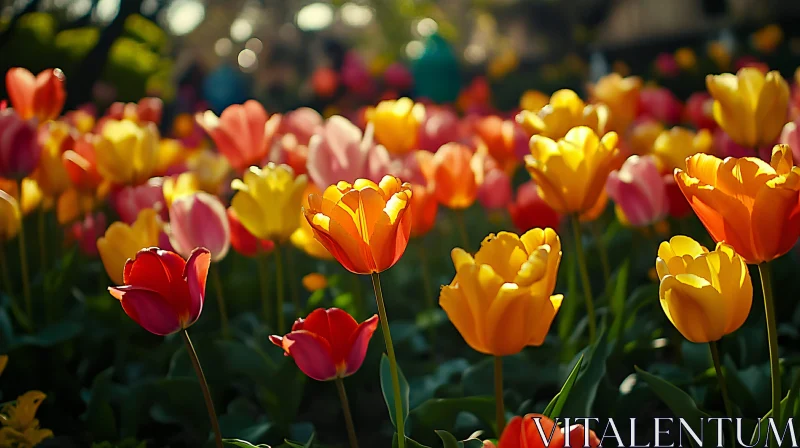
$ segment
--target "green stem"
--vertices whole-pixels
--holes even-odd
[[[721,365],[717,341],[710,341],[709,345],[715,370],[721,393],[726,413],[725,415],[731,418],[733,418],[732,406],[729,398],[726,381],[725,380]],[[732,424],[729,428],[730,430],[730,435],[732,443],[735,443],[736,437]]]
[[[591,223],[590,228],[591,233],[594,240],[600,257],[604,278],[608,281],[611,276],[611,270],[609,261],[607,248],[604,241],[603,236],[599,229],[597,227],[597,219]]]
[[[264,321],[267,326],[271,321],[271,313],[269,301],[269,281],[268,258],[268,254],[260,252],[257,255],[258,268],[259,272],[259,280],[263,315]]]
[[[285,328],[283,312],[284,304],[284,290],[283,263],[280,246],[276,244],[274,250],[276,265],[277,298],[277,326],[278,334],[285,334]]]
[[[503,389],[503,364],[502,357],[498,356],[494,356],[494,380],[496,404],[496,418],[497,432],[496,434],[499,439],[502,434],[505,426],[505,413]]]
[[[426,309],[430,311],[435,310],[436,305],[432,291],[432,283],[428,259],[426,248],[424,244],[419,244],[418,248],[421,265],[420,267],[422,272],[423,286],[425,293],[426,305]],[[435,353],[434,349],[436,336],[436,329],[434,325],[429,325],[429,336],[431,353]]]
[[[287,264],[289,284],[289,288],[295,315],[298,316],[301,314],[301,310],[299,294],[297,289],[296,274],[293,251],[291,246],[286,246],[286,252]]]
[[[399,448],[405,448],[405,436],[403,408],[399,377],[398,368],[391,336],[381,287],[379,274],[374,271],[371,275],[373,286],[375,292],[380,322],[390,363],[390,368],[395,406],[395,410]]]
[[[201,366],[196,352],[186,329],[181,332],[190,358],[202,390],[212,428],[214,432],[216,445],[217,448],[223,448],[221,433],[213,402],[206,379]]]
[[[585,299],[588,318],[588,322],[590,343],[594,344],[596,337],[596,326],[594,305],[591,287],[585,255],[583,248],[581,231],[579,219],[577,215],[571,218],[575,243],[575,247],[578,260],[578,266],[583,285]]]
[[[337,378],[335,381],[345,419],[346,427],[351,448],[358,448],[358,443],[350,408],[344,384],[342,378]]]
[[[5,249],[0,245],[0,270],[2,274],[2,285],[9,297],[10,306],[13,314],[21,327],[28,332],[33,332],[28,318],[19,306],[13,292],[13,286],[6,259]]]
[[[30,288],[30,284],[26,246],[25,241],[24,223],[21,222],[18,235],[19,243],[19,250],[20,262],[23,286],[23,292],[24,296],[26,313],[32,326],[34,322],[32,306],[32,300]]]
[[[464,211],[463,209],[455,210],[456,217],[456,221],[461,240],[461,243],[465,251],[469,252],[470,248],[468,232],[465,221]]]
[[[46,271],[48,263],[47,253],[46,232],[45,220],[46,214],[43,207],[39,208],[37,219],[39,251],[41,268],[43,272]]]
[[[780,400],[781,402],[781,378],[776,316],[771,280],[771,270],[768,262],[764,262],[758,265],[762,285],[765,308],[769,346],[771,379],[772,389],[772,416],[778,426],[782,428]]]
[[[230,333],[228,319],[227,309],[224,297],[223,289],[218,264],[213,263],[211,267],[212,282],[213,282],[217,298],[217,302],[221,321],[221,328],[224,339],[230,339]]]

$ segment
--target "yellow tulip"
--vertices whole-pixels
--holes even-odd
[[[376,107],[367,110],[367,120],[374,125],[374,136],[378,143],[384,145],[391,154],[407,154],[416,148],[419,128],[425,117],[425,107],[420,103],[416,103],[412,100],[404,97],[397,100],[382,100]]]
[[[165,138],[158,141],[158,148],[155,172],[160,173],[164,173],[171,167],[186,160],[188,155],[188,151],[179,140]]]
[[[179,198],[191,195],[201,190],[199,180],[196,174],[192,172],[184,172],[177,176],[165,177],[162,187],[164,198],[168,208],[170,207],[173,201]]]
[[[765,75],[756,68],[741,68],[736,75],[728,73],[717,75],[707,75],[706,80],[707,88],[714,99],[713,114],[716,121],[734,142],[746,147],[755,148],[774,143],[786,122],[789,99],[789,86],[779,72],[771,71]]]
[[[8,241],[16,236],[20,229],[21,221],[21,212],[17,200],[10,194],[0,189],[0,242]]]
[[[124,185],[137,185],[147,181],[157,169],[159,146],[159,132],[154,123],[148,122],[140,125],[130,120],[109,120],[103,127],[102,133],[96,144],[97,169],[104,178],[115,184]]]
[[[61,194],[70,187],[71,183],[62,159],[63,150],[67,139],[74,139],[70,134],[72,129],[68,124],[58,121],[52,121],[46,124],[47,128],[46,138],[42,145],[41,157],[37,168],[31,176],[38,184],[42,191],[47,197],[54,198]]]
[[[30,178],[25,178],[21,181],[21,185],[13,180],[0,178],[0,190],[4,191],[11,196],[17,201],[23,216],[27,216],[32,212],[38,209],[43,202],[43,193],[36,181]],[[22,190],[22,194],[20,194],[20,185]]]
[[[636,117],[640,92],[642,85],[641,77],[623,77],[617,73],[612,73],[603,77],[594,85],[590,86],[591,96],[594,102],[604,103],[609,108],[609,118],[605,130],[624,132]]]
[[[152,209],[144,209],[139,214],[134,223],[130,226],[122,222],[113,222],[106,231],[104,236],[98,239],[97,246],[101,259],[108,274],[114,284],[123,284],[123,272],[126,261],[130,258],[134,258],[138,251],[144,248],[158,246],[160,229],[160,224],[156,212]]]
[[[531,135],[538,134],[553,139],[563,138],[571,128],[579,126],[586,126],[601,134],[607,121],[608,109],[603,105],[587,105],[574,91],[567,89],[562,89],[552,95],[548,104],[538,110],[523,110],[516,117],[517,122]]]
[[[669,130],[661,132],[653,145],[653,154],[657,159],[659,171],[672,173],[677,168],[686,170],[686,159],[691,156],[698,153],[710,153],[712,150],[713,138],[710,132],[706,129],[702,129],[697,132],[684,128],[676,126]]]
[[[747,266],[742,258],[734,251],[733,247],[724,243],[718,243],[716,249],[710,252],[694,240],[686,236],[674,236],[669,241],[661,243],[656,261],[656,268],[660,282],[659,296],[662,307],[668,318],[679,331],[691,342],[700,343],[716,341],[738,329],[745,321],[748,316],[752,302],[753,287]]]
[[[302,210],[300,213],[300,227],[292,233],[290,240],[293,245],[304,252],[311,257],[323,260],[334,259],[330,252],[315,238],[313,229],[306,219]],[[309,208],[308,197],[313,194],[318,195],[322,194],[319,188],[313,183],[308,183],[306,188],[302,196],[303,198],[302,209]]]
[[[549,103],[549,97],[545,94],[537,90],[527,90],[521,96],[519,105],[520,109],[524,110],[533,111],[537,111],[545,106]]]
[[[56,203],[56,213],[58,223],[62,225],[70,223],[90,212],[94,209],[96,203],[102,201],[108,193],[108,185],[105,183],[100,186],[95,194],[82,192],[72,188],[60,195]]]
[[[690,48],[686,47],[682,47],[675,51],[674,57],[677,64],[684,70],[690,70],[696,67],[697,63],[697,57],[694,51]]]
[[[541,136],[532,136],[530,143],[531,154],[524,157],[527,169],[537,185],[540,197],[555,210],[562,214],[583,213],[593,209],[602,195],[607,177],[614,168],[614,161],[619,151],[617,147],[618,137],[616,133],[610,131],[601,138],[589,127],[577,127],[570,130],[563,139],[557,141]]]
[[[287,240],[300,225],[300,213],[304,190],[307,184],[307,179],[306,175],[295,176],[294,171],[288,166],[283,164],[279,165],[270,162],[264,168],[252,167],[245,173],[243,179],[235,179],[232,183],[232,188],[237,191],[231,202],[231,206],[238,216],[243,226],[251,233],[258,238],[281,242]]]
[[[519,352],[526,346],[538,346],[542,344],[563,299],[563,295],[551,295],[555,287],[558,268],[562,252],[559,237],[552,228],[541,229],[535,228],[520,236],[507,232],[489,235],[483,242],[480,249],[474,257],[459,248],[452,250],[452,258],[457,272],[451,284],[442,288],[439,302],[451,321],[470,347],[482,353],[497,356],[511,355]]]
[[[45,439],[53,437],[53,432],[48,429],[41,429],[35,415],[42,401],[46,398],[45,394],[39,391],[28,391],[14,401],[6,403],[0,410],[0,425],[0,447],[34,447]]]
[[[223,183],[231,168],[225,156],[210,150],[203,150],[192,153],[187,160],[187,167],[196,176],[201,190],[214,194],[219,194]]]
[[[631,128],[628,139],[630,148],[633,154],[641,155],[645,155],[653,152],[655,142],[661,133],[665,131],[665,127],[661,122],[648,120],[637,124]]]

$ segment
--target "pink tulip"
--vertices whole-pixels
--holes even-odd
[[[165,222],[168,216],[166,204],[163,194],[163,178],[150,178],[146,183],[136,186],[126,186],[111,191],[109,201],[114,209],[120,217],[122,221],[129,224],[133,223],[141,210],[148,208],[154,209]]]
[[[606,189],[609,195],[621,209],[629,223],[634,226],[644,226],[658,221],[664,218],[669,212],[669,202],[664,181],[656,166],[655,159],[651,156],[641,156],[633,155],[626,160],[620,170],[612,172],[609,176],[606,185]]]
[[[421,125],[418,136],[419,141],[418,144],[420,149],[435,152],[444,144],[452,142],[459,142],[461,139],[461,130],[459,117],[452,109],[444,107],[426,107],[426,118]]]
[[[228,252],[230,245],[230,228],[225,207],[217,197],[205,192],[199,192],[174,200],[169,210],[170,226],[170,242],[177,253],[185,257],[191,254],[197,247],[203,247],[209,250],[212,261],[220,261]]]
[[[495,168],[485,173],[483,181],[478,190],[478,200],[485,209],[494,210],[506,208],[512,200],[512,187],[510,177],[501,169]]]
[[[311,138],[308,155],[308,173],[311,180],[322,190],[342,180],[352,182],[360,177],[378,182],[384,175],[389,173],[392,162],[387,150],[381,145],[375,144],[372,135],[372,127],[368,126],[367,131],[362,134],[361,130],[344,117],[338,116],[333,116],[326,121],[321,132]]]
[[[683,110],[683,104],[672,92],[665,88],[645,88],[640,92],[639,103],[639,117],[646,117],[651,118],[668,123],[676,123],[680,122]]]
[[[319,131],[323,123],[323,118],[316,110],[306,107],[302,107],[285,114],[282,120],[278,133],[283,135],[288,134],[294,135],[298,144],[307,146],[312,136]]]
[[[22,120],[13,108],[0,111],[0,177],[23,177],[31,173],[38,165],[41,154],[41,148],[37,139],[37,120]]]
[[[95,214],[87,214],[82,221],[78,221],[72,224],[67,234],[68,243],[73,241],[77,242],[80,251],[87,256],[94,257],[98,257],[97,243],[97,239],[103,236],[105,232],[107,222],[105,214],[100,211]]]
[[[773,145],[766,145],[756,151],[752,148],[740,145],[732,140],[720,127],[714,133],[714,145],[716,155],[721,158],[732,157],[740,158],[743,157],[757,157],[769,161],[771,157],[771,152]]]
[[[350,51],[344,57],[340,72],[341,81],[347,90],[354,93],[359,96],[366,97],[372,96],[376,92],[377,88],[366,65],[357,53]]]
[[[413,76],[406,66],[398,62],[395,62],[388,66],[383,76],[384,77],[384,81],[388,87],[402,91],[405,91],[411,88],[413,84]]]
[[[659,54],[656,59],[655,63],[656,69],[662,76],[671,78],[677,76],[680,72],[680,68],[676,61],[674,55],[671,53],[665,52]]]
[[[698,129],[708,129],[713,130],[718,126],[713,117],[713,105],[714,101],[710,94],[704,91],[694,93],[687,99],[685,111],[690,122]]]
[[[784,127],[779,139],[780,143],[789,145],[792,150],[793,159],[797,164],[800,160],[800,117],[796,121],[787,123]]]
[[[241,105],[231,105],[223,111],[219,118],[211,111],[197,114],[195,118],[210,136],[217,146],[219,152],[227,158],[233,168],[240,172],[253,165],[260,165],[270,151],[273,140],[280,126],[282,117],[279,113],[269,116],[261,104],[253,100],[249,100]]]

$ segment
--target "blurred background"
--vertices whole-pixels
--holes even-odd
[[[639,75],[664,85],[680,96],[703,89],[705,73],[735,70],[740,65],[762,63],[791,77],[800,55],[800,0],[322,0],[1,0],[0,5],[0,72],[17,65],[36,72],[49,67],[60,67],[67,76],[68,109],[92,102],[101,110],[115,101],[135,101],[144,96],[160,96],[167,102],[166,116],[209,108],[219,112],[226,106],[252,97],[262,101],[271,113],[306,105],[331,113],[373,103],[381,98],[409,95],[442,103],[477,96],[500,111],[516,108],[521,93],[532,88],[548,93],[566,86],[580,91],[586,83],[610,71]]]

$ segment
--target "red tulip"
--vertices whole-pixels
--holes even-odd
[[[47,69],[35,76],[26,69],[17,67],[9,69],[6,75],[6,86],[12,106],[24,120],[36,117],[40,122],[55,119],[59,116],[64,105],[66,94],[64,88],[65,76],[60,69]]]
[[[339,77],[336,71],[330,68],[323,67],[316,70],[312,75],[311,82],[313,90],[317,96],[324,98],[328,98],[334,95],[339,85]]]
[[[160,124],[163,111],[163,102],[160,98],[154,97],[141,98],[138,103],[128,103],[116,102],[111,105],[107,113],[107,117],[116,120],[128,119],[138,123],[149,122],[155,123],[156,125]]]
[[[127,186],[113,190],[109,198],[109,202],[114,209],[119,214],[121,220],[129,224],[135,221],[141,210],[151,208],[157,212],[163,221],[168,221],[168,211],[163,193],[163,178],[150,178],[146,183],[136,186]]]
[[[228,106],[218,118],[213,112],[198,113],[195,118],[210,136],[217,146],[219,152],[227,158],[233,168],[240,172],[253,165],[260,166],[272,147],[272,143],[281,122],[282,116],[278,114],[269,115],[261,104],[253,100],[249,100],[241,105],[237,104]]]
[[[451,109],[446,107],[426,106],[426,114],[425,119],[419,128],[418,145],[420,149],[432,152],[436,152],[442,146],[447,143],[460,141],[460,121],[458,115]]]
[[[326,381],[349,376],[356,372],[363,363],[369,342],[378,324],[378,316],[374,315],[359,325],[354,318],[344,311],[336,308],[324,309],[315,309],[306,319],[297,319],[292,328],[292,332],[282,337],[275,335],[270,336],[270,341],[284,350],[286,356],[292,356],[300,369],[313,380]]]
[[[668,204],[668,211],[670,216],[674,218],[682,218],[689,215],[692,211],[691,205],[683,194],[675,180],[673,174],[665,174],[663,176]]]
[[[658,55],[655,61],[656,70],[658,71],[660,75],[671,78],[677,76],[680,72],[680,67],[675,59],[674,55],[672,53],[664,52]]]
[[[23,120],[14,108],[0,111],[0,177],[6,177],[10,178],[23,177],[31,173],[37,166],[41,157],[41,148],[37,138],[37,129],[34,121]]]
[[[589,429],[588,440],[588,446],[584,425],[572,425],[567,432],[549,418],[540,414],[528,414],[523,417],[515,417],[511,419],[502,434],[497,448],[565,448],[568,437],[570,447],[587,447],[596,448],[600,446],[600,440],[593,431]]]
[[[138,251],[134,259],[128,259],[125,265],[123,275],[124,286],[109,287],[110,294],[120,301],[124,312],[146,330],[154,334],[163,336],[188,328],[198,319],[204,303],[206,282],[210,261],[210,253],[204,248],[197,248],[185,262],[178,254],[152,247]]]
[[[79,248],[83,254],[92,257],[98,257],[97,240],[104,235],[106,228],[106,217],[104,213],[100,212],[93,214],[87,214],[83,220],[72,223],[66,236],[69,244],[73,241],[77,242]]]
[[[506,172],[498,168],[495,168],[487,171],[484,175],[483,183],[479,186],[478,193],[478,200],[485,209],[492,210],[502,209],[506,208],[511,201],[513,192],[512,189],[511,179]]]
[[[669,90],[665,88],[654,88],[650,87],[641,90],[639,98],[639,118],[645,117],[672,124],[680,122],[683,111],[683,105],[679,99]]]
[[[274,249],[275,245],[271,240],[260,240],[247,230],[241,223],[233,208],[227,208],[227,214],[230,230],[230,243],[235,251],[245,256],[252,257],[256,256],[261,253],[269,253]]]
[[[88,134],[80,137],[76,140],[72,149],[65,151],[62,155],[62,162],[71,181],[77,188],[86,191],[94,191],[99,187],[103,180],[97,169],[94,141],[96,140],[97,136]]]
[[[391,88],[403,91],[410,89],[414,82],[412,73],[408,69],[406,66],[398,62],[394,62],[386,68],[383,76],[386,84]]]
[[[698,129],[708,129],[713,130],[718,126],[713,116],[713,107],[714,99],[706,91],[693,93],[688,99],[687,98],[685,112],[690,122]]]
[[[561,216],[554,210],[539,196],[536,185],[533,181],[529,181],[518,187],[516,198],[509,206],[509,211],[512,221],[519,231],[522,233],[534,228],[549,228],[558,229],[561,221]]]

